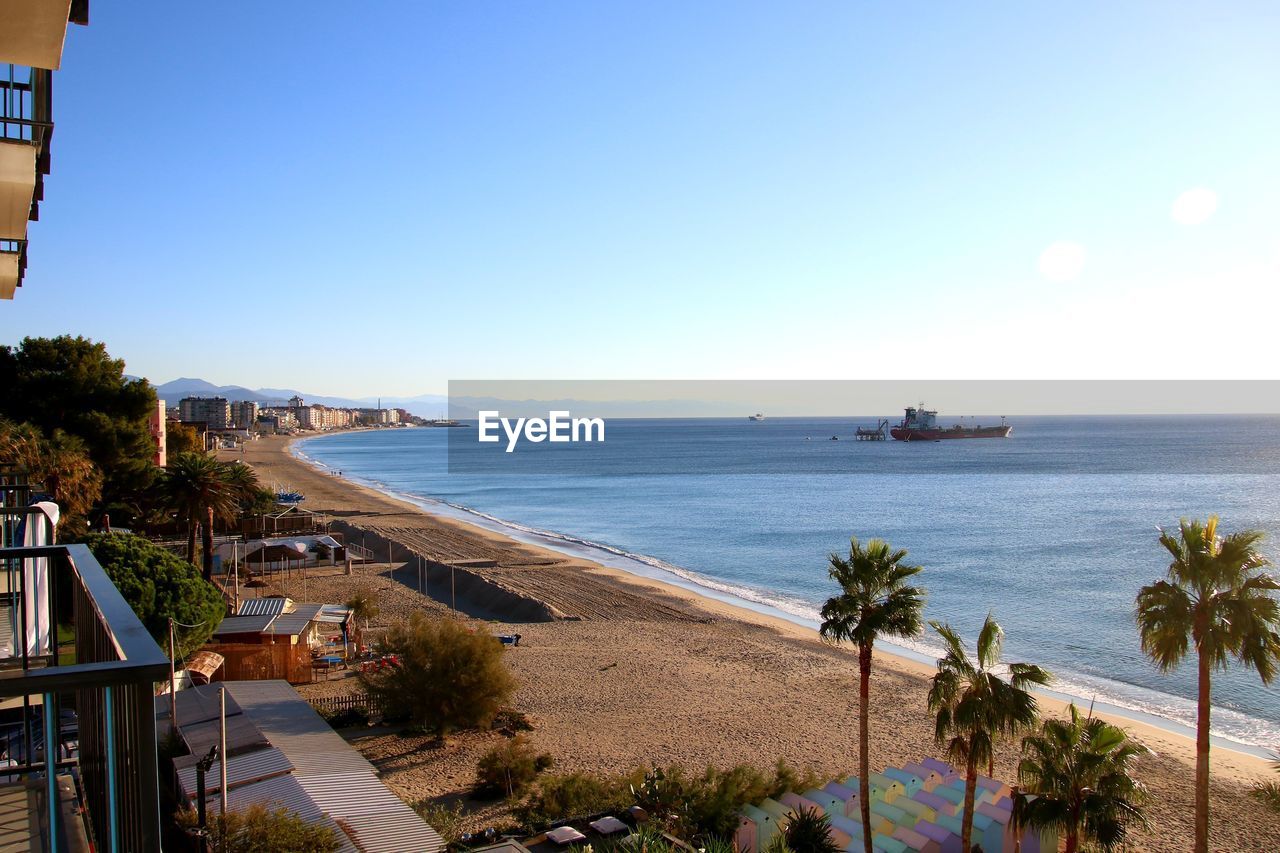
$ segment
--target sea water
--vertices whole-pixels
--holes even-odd
[[[950,623],[970,640],[989,611],[1006,629],[1005,659],[1038,663],[1054,672],[1056,691],[1186,725],[1194,723],[1195,665],[1191,659],[1173,673],[1160,673],[1141,652],[1133,616],[1134,597],[1143,585],[1164,576],[1170,558],[1158,543],[1157,527],[1176,528],[1179,518],[1220,514],[1225,529],[1257,528],[1269,533],[1263,553],[1280,558],[1280,417],[1074,417],[1014,419],[1011,438],[915,443],[853,441],[853,424],[875,424],[875,419],[610,420],[605,444],[541,457],[554,463],[524,467],[493,457],[472,457],[476,431],[470,427],[363,431],[312,438],[298,445],[299,454],[359,482],[514,536],[813,625],[822,601],[835,590],[826,573],[828,554],[848,551],[849,536],[886,538],[925,568],[918,581],[928,589],[926,618]],[[1280,746],[1280,689],[1262,686],[1256,674],[1234,666],[1215,675],[1213,731],[1226,739],[1271,750]],[[894,645],[918,656],[932,656],[940,646],[929,633]]]

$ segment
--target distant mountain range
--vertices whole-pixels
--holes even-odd
[[[156,387],[157,396],[169,405],[176,405],[179,400],[188,396],[223,396],[232,401],[251,400],[264,405],[282,405],[294,396],[298,396],[308,403],[345,408],[366,408],[376,406],[380,398],[372,397],[355,399],[306,393],[292,389],[268,388],[252,389],[237,385],[217,385],[201,378],[179,378],[162,384],[151,383]],[[428,394],[411,397],[385,396],[381,398],[381,406],[402,408],[419,417],[436,418],[443,417],[448,399],[443,395]]]

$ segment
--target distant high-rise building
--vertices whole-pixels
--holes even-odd
[[[179,404],[180,415],[179,419],[183,422],[201,422],[206,423],[209,429],[228,429],[232,426],[231,406],[228,400],[222,397],[188,397],[182,399]]]
[[[255,401],[238,401],[232,404],[232,423],[236,429],[250,429],[256,421],[259,413],[259,404]]]

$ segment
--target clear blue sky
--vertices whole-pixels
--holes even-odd
[[[0,305],[0,341],[70,332],[105,341],[133,373],[349,395],[439,393],[448,378],[1275,377],[1274,332],[1280,295],[1280,3],[975,4],[594,2],[312,3],[94,3],[91,27],[72,27],[55,90],[57,132],[41,222],[31,225],[30,272],[16,301]]]

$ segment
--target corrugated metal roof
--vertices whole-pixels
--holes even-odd
[[[289,598],[279,597],[267,597],[263,598],[254,598],[241,600],[239,605],[238,616],[275,615],[284,612],[292,602]]]
[[[349,828],[365,853],[398,853],[405,850],[438,853],[446,846],[441,836],[379,780],[374,767],[344,740],[284,681],[224,682],[224,686],[278,749],[295,765],[292,776],[316,806]]]
[[[276,617],[266,632],[275,635],[298,635],[304,632],[309,624],[314,620],[322,606],[318,604],[297,604],[292,612],[282,614]]]
[[[228,810],[235,812],[243,811],[254,804],[261,804],[272,810],[284,808],[309,823],[327,826],[334,832],[339,844],[339,850],[343,853],[358,853],[358,849],[340,826],[330,817],[322,812],[298,783],[297,779],[291,775],[283,775],[261,782],[228,790]],[[217,814],[219,796],[205,797],[212,814]]]
[[[279,749],[269,748],[231,757],[227,763],[228,791],[232,791],[245,784],[251,784],[288,773],[293,769],[293,765]],[[177,773],[182,789],[190,799],[196,797],[197,783],[195,765],[179,768]],[[221,769],[218,762],[214,762],[205,779],[207,793],[212,793],[220,789],[220,779]]]
[[[295,765],[295,775],[302,776],[311,774],[328,775],[357,771],[375,772],[373,766],[334,731],[307,702],[301,699],[293,688],[284,680],[240,681],[222,683],[275,747],[281,750]]]
[[[339,819],[340,825],[344,826],[362,850],[368,853],[400,853],[407,850],[416,853],[439,853],[445,849],[446,845],[443,839],[413,811],[405,807],[406,814],[353,816]]]
[[[264,632],[276,617],[273,613],[247,616],[227,616],[214,631],[214,636],[233,634],[258,633]]]

